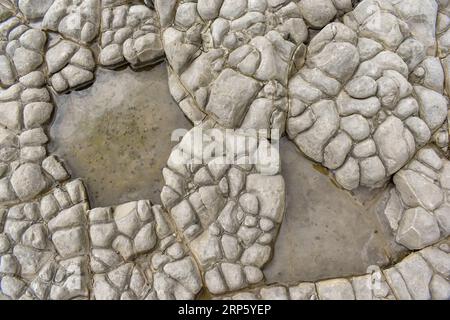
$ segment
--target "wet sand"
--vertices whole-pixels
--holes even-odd
[[[386,195],[384,190],[360,190],[353,195],[346,191],[338,188],[328,176],[327,171],[305,158],[291,142],[284,137],[280,143],[282,167],[282,173],[285,179],[287,194],[287,208],[274,249],[274,256],[270,263],[265,267],[264,273],[269,283],[277,282],[294,283],[300,281],[313,281],[321,279],[359,274],[365,273],[369,265],[382,265],[388,264],[390,259],[396,260],[398,253],[391,248],[394,246],[392,237],[378,220],[376,211]]]

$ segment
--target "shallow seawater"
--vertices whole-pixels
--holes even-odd
[[[155,203],[160,203],[159,195],[163,182],[161,170],[165,165],[172,148],[176,143],[170,141],[172,130],[179,128],[188,129],[192,126],[172,99],[168,90],[166,66],[162,64],[149,70],[137,72],[127,69],[115,71],[101,69],[97,71],[95,84],[86,89],[55,97],[57,112],[50,132],[51,138],[50,150],[62,159],[74,178],[82,178],[87,185],[92,207],[109,206],[140,199],[149,199]],[[362,190],[353,195],[337,187],[323,168],[305,158],[297,149],[294,144],[283,138],[280,144],[283,175],[285,179],[287,192],[287,208],[274,249],[274,257],[264,270],[268,283],[278,282],[291,283],[366,273],[368,266],[375,264],[384,265],[397,259],[399,252],[393,249],[393,239],[377,218],[376,207],[386,196],[385,190]]]
[[[101,69],[97,70],[96,79],[93,85],[86,89],[55,97],[57,112],[50,132],[51,138],[50,151],[61,158],[74,178],[82,178],[86,184],[89,192],[92,207],[115,205],[132,200],[149,199],[155,203],[160,203],[159,194],[163,185],[162,170],[175,143],[170,140],[172,131],[178,128],[188,129],[192,127],[171,97],[168,88],[166,67],[164,63],[151,69],[138,72],[127,69],[116,71]]]
[[[280,147],[282,166],[282,173],[285,179],[287,194],[287,208],[275,246],[273,259],[265,268],[264,272],[268,283],[280,282],[287,283],[295,283],[299,281],[314,281],[328,278],[364,274],[370,265],[385,265],[396,259],[400,253],[394,243],[392,237],[378,219],[377,210],[381,201],[386,199],[385,190],[359,190],[356,194],[352,194],[337,187],[323,169],[307,159],[300,153],[293,143],[284,138],[280,143]]]

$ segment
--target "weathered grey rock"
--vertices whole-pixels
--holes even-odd
[[[352,154],[357,158],[366,158],[376,154],[376,150],[377,151],[375,142],[371,139],[367,139],[353,146]]]
[[[236,260],[240,255],[241,251],[241,247],[238,242],[238,241],[235,237],[227,235],[222,236],[221,244],[226,258],[232,261]]]
[[[11,261],[17,263],[16,276],[24,281],[24,285],[21,290],[21,299],[57,299],[88,298],[87,280],[86,257],[78,256],[87,254],[87,242],[84,221],[79,219],[85,214],[84,208],[86,204],[71,198],[64,198],[67,191],[65,185],[54,189],[45,198],[47,203],[50,196],[59,201],[53,211],[61,214],[44,224],[42,219],[52,213],[40,211],[48,208],[43,198],[11,207],[8,212],[5,231],[13,241],[9,241],[10,251],[14,257]],[[13,264],[9,263],[3,266],[11,268]]]
[[[341,118],[340,128],[348,133],[355,141],[359,141],[363,140],[368,137],[371,132],[370,128],[369,123],[363,116],[359,115],[352,115],[350,116]]]
[[[354,99],[349,96],[345,93],[340,93],[336,101],[338,110],[340,115],[347,116],[358,113],[366,117],[372,117],[377,114],[377,112],[381,109],[381,105],[380,101],[376,97],[372,97],[365,99]]]
[[[312,38],[303,67],[290,78],[289,91],[291,110],[287,124],[287,131],[290,137],[306,155],[328,167],[320,153],[323,147],[320,142],[315,141],[306,147],[300,137],[313,129],[318,117],[316,112],[311,112],[311,106],[331,98],[336,101],[336,107],[341,123],[340,129],[348,133],[352,138],[353,142],[371,138],[375,141],[377,149],[358,150],[354,153],[365,176],[360,180],[367,186],[376,186],[403,167],[417,151],[430,141],[434,132],[444,120],[443,105],[445,98],[441,95],[443,74],[441,67],[434,58],[425,59],[429,43],[423,42],[425,30],[434,30],[430,21],[436,18],[436,13],[431,9],[431,20],[423,19],[420,23],[410,21],[403,2],[400,13],[390,4],[379,5],[369,1],[365,1],[344,17],[344,24],[331,23]],[[368,173],[368,167],[376,154],[385,167],[385,177],[381,177],[381,165],[377,173]],[[343,80],[344,90],[328,91],[329,76],[338,80]],[[326,73],[318,82],[308,75],[315,66]],[[341,149],[335,147],[336,157],[348,144],[343,143]],[[409,38],[409,26],[416,38]],[[415,69],[414,76],[408,79],[408,74]],[[344,180],[342,170],[337,182]],[[419,15],[413,9],[410,14]],[[355,182],[352,187],[355,188],[360,184]]]
[[[259,268],[251,266],[245,266],[244,269],[245,276],[247,280],[250,284],[253,284],[258,283],[264,279],[264,277],[263,273]]]
[[[147,252],[154,248],[156,244],[157,240],[156,232],[154,229],[156,224],[152,223],[148,223],[148,224],[141,228],[137,233],[134,239],[134,245],[137,253],[142,253]]]
[[[14,275],[19,271],[19,267],[20,267],[15,258],[13,255],[3,255],[0,260],[0,270],[3,274],[7,274]]]
[[[196,123],[211,118],[226,127],[267,128],[278,128],[284,131],[284,119],[286,115],[287,104],[285,99],[286,93],[280,91],[260,91],[263,84],[267,87],[281,84],[286,86],[289,75],[290,60],[294,53],[295,48],[308,39],[308,27],[304,20],[315,26],[328,23],[335,17],[351,9],[350,1],[341,1],[337,3],[327,0],[321,1],[322,13],[314,9],[318,5],[308,1],[277,1],[268,3],[264,1],[239,1],[235,3],[228,1],[201,1],[197,3],[174,3],[160,4],[155,6],[159,13],[162,30],[163,46],[173,73],[180,81],[171,81],[171,86],[178,87],[176,99],[185,114]],[[252,77],[259,82],[255,92],[249,92],[250,97],[242,97],[230,107],[225,108],[219,113],[218,107],[211,106],[211,100],[216,99],[216,85],[223,82],[221,76],[231,65],[242,77]],[[310,75],[314,78],[320,71],[315,69]],[[277,16],[276,21],[271,22],[268,16]],[[236,93],[229,96],[229,100],[240,95]],[[201,38],[200,30],[209,35]],[[238,105],[240,110],[228,111]],[[216,103],[228,104],[224,101],[214,101]],[[261,99],[256,100],[257,90]],[[298,54],[299,62],[302,55]]]
[[[16,196],[15,195],[11,185],[8,178],[3,178],[1,179],[0,180],[0,201],[9,201],[15,199]]]
[[[435,57],[427,57],[422,63],[416,71],[422,72],[421,71],[422,68],[424,75],[417,81],[422,83],[424,87],[428,88],[442,94],[444,89],[444,71],[439,58]]]
[[[68,173],[62,165],[54,156],[51,156],[43,160],[42,164],[42,168],[56,181],[63,181],[70,177]]]
[[[418,160],[419,160],[436,170],[440,170],[442,167],[444,163],[439,156],[433,149],[429,148],[424,148],[419,151],[418,150],[417,156]],[[441,183],[442,186],[445,187],[445,184]]]
[[[360,168],[360,184],[364,186],[373,186],[383,182],[386,175],[386,170],[381,159],[377,156],[367,158],[359,162]]]
[[[90,235],[91,241],[94,246],[98,246],[103,247],[111,245],[111,243],[115,235],[115,227],[113,223],[107,223],[103,224],[99,224],[93,225],[90,228]]]
[[[449,166],[448,162],[445,162],[443,166],[443,168],[440,179],[440,183],[443,188],[448,189],[450,188],[450,179],[449,181],[450,175],[450,164]]]
[[[428,54],[433,54],[436,45],[435,40],[436,17],[438,9],[438,2],[428,0],[419,2],[409,0],[398,2],[395,7],[400,17],[405,19],[413,36],[421,42]]]
[[[404,127],[403,123],[397,118],[392,116],[388,118],[379,126],[374,135],[374,140],[376,144],[382,160],[386,166],[387,172],[390,175],[398,171],[413,155],[415,148],[414,138],[410,132],[406,129]]]
[[[45,227],[41,224],[35,224],[26,230],[22,236],[22,242],[24,245],[43,250],[47,247],[47,233]]]
[[[216,294],[218,294],[225,293],[227,289],[226,285],[218,268],[217,267],[215,268],[210,270],[205,273],[205,283],[211,293]]]
[[[224,208],[219,215],[217,220],[221,226],[224,230],[231,233],[235,233],[238,229],[240,225],[240,222],[238,221],[237,214],[237,210],[235,210],[235,203],[234,203],[230,201],[227,204]]]
[[[412,254],[396,265],[396,267],[401,274],[409,291],[414,299],[422,300],[431,298],[430,293],[429,286],[433,273],[432,271],[425,261],[417,254]]]
[[[442,230],[444,235],[446,235],[450,234],[450,206],[446,205],[444,205],[434,211],[435,216],[441,229]]]
[[[445,252],[435,247],[428,247],[420,251],[420,255],[430,264],[435,271],[447,278],[450,274],[450,256]]]
[[[335,171],[335,175],[337,182],[346,189],[351,190],[355,188],[359,185],[360,181],[360,168],[357,161],[353,157],[349,157],[342,167]]]
[[[53,109],[53,105],[49,103],[45,102],[36,102],[28,104],[24,107],[23,115],[23,119],[25,127],[29,129],[40,127],[48,122],[51,116]]]
[[[114,213],[114,220],[117,226],[118,230],[123,234],[131,238],[135,236],[138,230],[140,223],[139,218],[136,211],[136,203],[131,202],[119,206],[115,208]]]
[[[168,264],[164,266],[164,271],[170,276],[181,283],[185,288],[189,290],[194,294],[200,291],[201,287],[201,281],[198,274],[197,268],[191,258],[184,258],[184,259],[174,262]]]
[[[123,204],[113,208],[99,208],[89,211],[89,233],[92,243],[95,247],[91,249],[91,265],[94,275],[94,299],[121,299],[125,298],[136,299],[193,299],[201,288],[200,275],[196,265],[190,256],[186,255],[184,246],[174,238],[173,232],[166,220],[167,213],[163,212],[160,206],[152,206],[149,201],[142,200]],[[103,284],[106,272],[109,280],[115,284],[114,288]],[[147,276],[154,280],[153,285],[147,280]],[[146,261],[151,262],[152,269],[150,269]]]
[[[425,48],[423,44],[419,41],[413,38],[408,38],[401,44],[397,50],[397,54],[402,57],[402,59],[407,63],[409,70],[414,70],[417,66],[419,64],[425,59],[426,55]]]
[[[407,127],[413,135],[417,146],[420,147],[424,146],[431,138],[431,134],[430,130],[424,121],[417,117],[409,117],[405,122],[405,123]]]
[[[217,79],[211,89],[210,99],[206,107],[206,111],[210,112],[218,118],[221,125],[232,128],[239,125],[242,117],[246,112],[251,100],[255,95],[260,87],[257,81],[242,75],[230,69],[225,69]]]
[[[419,110],[419,106],[417,101],[413,98],[406,98],[401,100],[400,100],[396,108],[393,112],[397,117],[403,120],[404,119],[412,115],[417,114]]]
[[[221,265],[221,270],[225,281],[229,290],[233,291],[241,289],[246,285],[244,276],[242,268],[239,264],[223,263]]]
[[[233,197],[237,196],[241,191],[244,186],[245,180],[245,174],[240,170],[233,167],[229,169],[228,175],[228,179],[230,191],[230,196]]]
[[[1,280],[0,287],[1,285],[2,291],[5,295],[10,297],[13,299],[18,299],[19,297],[26,285],[23,281],[17,278],[10,276],[4,276]]]
[[[63,258],[67,258],[76,255],[82,255],[87,253],[87,235],[83,229],[79,227],[73,229],[56,231],[52,236],[52,240],[58,252]]]
[[[414,209],[410,209],[405,211],[399,225],[396,241],[404,245],[410,249],[420,249],[432,244],[438,240],[440,235],[440,231],[436,220],[432,213],[425,211],[423,208],[419,207]]]
[[[99,55],[99,60],[102,65],[117,65],[121,63],[124,60],[122,54],[120,45],[116,44],[111,44],[102,49],[102,50]]]
[[[12,187],[19,198],[25,200],[29,199],[37,195],[46,188],[46,182],[41,169],[37,164],[27,163],[22,165],[16,169],[11,177],[11,183]]]
[[[93,294],[94,294],[97,300],[117,300],[119,296],[118,295],[118,294],[112,286],[108,283],[104,277],[95,275],[94,278]]]
[[[313,126],[307,131],[298,135],[295,139],[296,143],[303,152],[314,160],[319,161],[323,161],[323,153],[322,149],[330,138],[334,135],[338,128],[339,122],[339,118],[335,108],[334,102],[325,100],[311,106],[311,109],[316,118]]]
[[[219,238],[208,233],[205,233],[196,239],[192,242],[192,246],[194,254],[196,255],[202,264],[206,265],[211,263],[216,260],[219,260],[222,256],[222,251],[221,251]]]
[[[260,230],[251,226],[246,226],[245,223],[245,219],[244,221],[244,226],[240,227],[237,233],[238,237],[243,241],[244,245],[248,246],[255,242],[257,240],[260,235]]]
[[[285,198],[284,200],[285,188],[284,181],[281,176],[265,176],[257,174],[252,174],[247,177],[246,189],[255,193],[259,201],[259,216],[268,218],[277,223],[280,223],[282,219],[285,207]]]
[[[412,86],[408,82],[406,78],[402,75],[396,71],[392,70],[385,70],[381,78],[377,80],[378,88],[377,95],[381,102],[384,107],[391,110],[395,107],[400,99],[409,96],[412,92]]]
[[[368,98],[375,95],[377,91],[377,83],[371,77],[365,76],[361,76],[363,77],[353,79],[347,84],[345,88],[348,94],[352,97],[358,99],[363,99]]]
[[[11,101],[13,102],[8,102],[0,104],[0,114],[2,117],[1,121],[0,119],[0,124],[7,128],[8,129],[19,129],[20,127],[20,104],[15,101]]]
[[[329,74],[338,80],[344,81],[348,79],[348,77],[352,75],[359,61],[359,55],[357,49],[349,43],[342,42],[340,43],[330,43],[317,55],[310,60],[312,65]]]
[[[239,203],[245,212],[252,214],[258,214],[259,204],[258,199],[254,194],[248,193],[244,193],[239,199]]]
[[[10,60],[5,56],[1,55],[3,56],[0,56],[0,80],[3,86],[9,86],[13,85],[16,79],[16,76],[12,68]]]
[[[65,40],[59,42],[51,37],[48,51],[44,32],[20,24],[7,5],[0,6],[5,53],[0,59],[0,78],[3,89],[0,95],[1,140],[0,201],[36,199],[29,203],[17,205],[0,215],[1,295],[15,299],[67,299],[91,297],[95,299],[194,299],[201,288],[201,275],[210,293],[222,294],[252,285],[251,292],[240,291],[231,298],[294,299],[334,298],[407,299],[449,299],[447,255],[437,247],[430,247],[412,255],[384,272],[392,293],[385,283],[379,289],[366,288],[365,284],[373,275],[300,284],[292,287],[277,285],[253,287],[264,279],[262,267],[268,262],[285,206],[285,186],[279,171],[279,159],[247,165],[221,165],[211,158],[199,165],[175,162],[189,159],[176,147],[163,173],[165,184],[161,197],[168,212],[145,201],[91,211],[86,219],[87,197],[81,182],[62,183],[69,175],[55,156],[47,157],[45,127],[53,110],[46,82],[58,93],[80,88],[92,81],[96,62],[88,46],[101,32],[99,61],[110,68],[127,62],[138,68],[161,59],[163,41],[169,62],[171,91],[182,109],[196,124],[230,127],[287,129],[288,135],[306,155],[334,171],[336,181],[347,189],[380,186],[394,174],[395,189],[391,189],[385,213],[398,242],[414,250],[433,244],[449,234],[450,209],[446,202],[450,173],[448,161],[426,145],[432,141],[444,150],[449,139],[444,124],[447,117],[444,77],[448,78],[445,57],[448,51],[445,3],[428,0],[418,5],[412,0],[404,0],[393,3],[365,0],[339,23],[328,23],[351,9],[351,2],[346,0],[296,1],[200,1],[196,2],[154,1],[161,22],[148,6],[119,1],[67,0],[40,1],[40,6],[19,0],[16,5],[34,25],[44,16],[43,29],[59,32]],[[254,151],[267,147],[268,142],[257,142],[251,152],[242,151],[242,158],[251,159]],[[37,197],[50,187],[51,180],[62,184],[42,198]],[[192,251],[187,253],[183,244],[176,239],[183,236]],[[165,214],[173,219],[175,230],[164,218]],[[309,48],[302,44],[310,36]],[[201,263],[199,271],[193,257]],[[47,66],[41,67],[45,54]],[[92,293],[87,287],[92,279]]]
[[[317,298],[316,288],[314,284],[312,283],[300,283],[299,285],[292,287],[289,288],[289,293],[292,300],[316,300]]]
[[[361,60],[364,61],[368,60],[372,58],[382,51],[383,51],[383,46],[379,43],[376,41],[369,38],[365,38],[363,37],[359,39],[358,44],[358,48]]]
[[[219,14],[220,9],[223,1],[221,0],[208,1],[204,0],[200,0],[197,5],[197,9],[199,13],[200,16],[205,20],[211,20],[217,17]]]
[[[403,170],[394,176],[394,182],[404,203],[411,207],[421,206],[431,211],[439,207],[443,201],[443,195],[442,190],[429,179],[411,170]]]
[[[386,280],[397,298],[403,300],[411,300],[411,296],[405,283],[402,276],[395,267],[392,267],[392,268],[385,270],[384,273],[386,277]]]
[[[187,200],[180,202],[179,204],[172,208],[171,213],[178,227],[182,228],[182,230],[184,230],[194,221],[195,217],[194,212],[192,208],[189,204]]]
[[[264,300],[287,300],[288,298],[288,293],[286,288],[281,286],[277,287],[262,288],[260,292],[261,298]]]
[[[162,45],[159,33],[159,24],[156,13],[150,8],[146,6],[138,4],[128,4],[119,2],[103,8],[102,12],[103,20],[102,18],[100,45],[101,49],[99,56],[99,61],[101,65],[110,68],[114,68],[128,62],[134,68],[138,68],[157,63],[162,59],[163,52]]]
[[[88,43],[92,41],[97,35],[100,23],[100,3],[93,0],[87,0],[77,1],[71,0],[67,1],[63,0],[55,0],[46,13],[42,22],[42,28],[58,32],[64,36],[73,40]]]
[[[351,149],[352,145],[352,141],[350,137],[345,133],[340,133],[332,139],[329,144],[325,147],[324,152],[324,165],[328,168],[332,169],[336,169],[340,167],[345,161],[347,156]]]
[[[10,243],[6,235],[2,234],[0,234],[0,253],[2,253],[2,254],[8,251],[10,247]]]
[[[25,16],[27,18],[31,20],[36,19],[42,18],[53,3],[56,0],[40,0],[36,1],[28,0],[19,0],[18,5],[18,6],[20,10]]]
[[[447,114],[447,101],[443,96],[436,92],[421,86],[415,86],[414,90],[417,95],[419,104],[419,113],[421,118],[426,122],[429,127],[431,131],[434,131],[442,124],[446,118]]]
[[[43,59],[41,54],[25,48],[23,47],[18,47],[14,52],[12,59],[16,68],[16,70],[19,76],[25,75],[35,70],[43,63]]]
[[[355,298],[352,286],[348,280],[344,279],[332,279],[334,280],[319,281],[316,285],[318,296],[320,300],[354,300]]]
[[[368,276],[363,276],[355,277],[351,279],[351,283],[353,287],[355,295],[355,299],[358,300],[373,300],[373,294],[371,288],[372,284],[371,281],[371,277],[367,275]]]
[[[92,52],[88,49],[68,40],[62,40],[60,39],[53,44],[51,48],[49,48],[46,54],[46,60],[50,75],[50,82],[54,89],[59,93],[86,85],[94,80],[93,72],[96,65]]]
[[[388,201],[384,210],[384,213],[388,220],[390,226],[392,230],[397,230],[398,228],[399,222],[402,216],[404,209],[400,198],[395,188],[392,188],[389,193],[390,193],[390,196]]]
[[[21,267],[21,274],[25,275],[30,274],[32,275],[37,273],[43,266],[52,255],[47,252],[43,252],[21,245],[16,245],[13,250],[13,254],[17,260]]]
[[[435,274],[432,279],[430,283],[430,289],[431,295],[433,300],[449,300],[450,298],[450,285],[448,281],[442,277],[436,274]]]
[[[244,251],[241,258],[241,262],[246,265],[253,265],[260,268],[267,262],[270,256],[270,254],[271,250],[269,246],[262,246],[258,244],[254,244],[254,245],[250,247],[245,250]]]

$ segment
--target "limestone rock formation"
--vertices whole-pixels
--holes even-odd
[[[204,294],[220,299],[350,300],[355,299],[450,299],[450,180],[448,107],[450,94],[450,1],[444,0],[109,0],[5,0],[0,2],[0,299],[42,300],[87,299],[105,300],[128,299],[195,299]],[[94,82],[97,68],[117,69],[127,66],[137,70],[167,60],[170,92],[181,111],[195,125],[173,149],[162,172],[161,205],[140,200],[90,209],[87,192],[81,179],[71,178],[67,167],[48,147],[48,132],[60,95],[83,89]],[[286,188],[281,169],[277,141],[284,133],[305,156],[328,169],[339,186],[356,193],[362,190],[375,194],[383,187],[388,196],[380,213],[399,249],[409,253],[402,259],[381,269],[375,266],[364,274],[288,284],[266,282],[264,268],[272,258],[277,237],[286,209]]]

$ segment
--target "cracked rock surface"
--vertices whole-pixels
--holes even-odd
[[[90,49],[81,46],[76,43],[62,39],[57,39],[54,44],[50,46],[46,54],[46,58],[49,80],[51,86],[56,92],[61,93],[84,86],[90,83],[94,80],[94,76],[93,72],[96,65],[93,55]]]
[[[91,241],[91,257],[90,264],[93,275],[93,281],[92,298],[99,300],[116,300],[143,299],[147,300],[162,299],[193,299],[200,290],[202,286],[199,272],[193,258],[189,256],[184,246],[177,238],[167,219],[166,214],[160,206],[152,206],[150,202],[144,200],[123,204],[114,208],[96,208],[88,211],[89,223],[89,233]]]
[[[303,153],[333,171],[337,182],[346,189],[353,190],[360,186],[379,187],[408,162],[418,150],[432,140],[445,147],[448,137],[440,130],[447,117],[447,99],[444,94],[445,67],[435,53],[441,49],[446,27],[437,25],[445,24],[446,2],[426,1],[412,5],[410,1],[365,0],[351,12],[351,4],[344,1],[321,1],[313,6],[311,1],[241,1],[237,4],[231,1],[193,2],[155,1],[160,16],[163,44],[169,65],[171,93],[182,110],[195,124],[210,118],[225,128],[275,128],[286,132]],[[343,14],[341,22],[331,22]]]
[[[42,300],[81,299],[103,300],[212,298],[217,299],[450,299],[450,182],[448,105],[450,92],[450,0],[82,0],[0,0],[0,299]],[[56,97],[85,89],[95,81],[99,68],[118,69],[129,66],[134,70],[152,66],[166,59],[169,90],[180,110],[195,125],[172,150],[162,171],[161,205],[140,198],[90,209],[88,193],[80,177],[71,178],[67,165],[47,148],[51,123],[60,101]],[[292,171],[281,172],[276,131],[263,135],[245,129],[276,129],[300,152],[316,163],[316,170],[329,173],[333,183],[351,196],[380,200],[382,209],[368,212],[390,235],[402,254],[379,267],[371,266],[365,273],[290,282],[268,280],[265,268],[273,257],[278,233],[285,220],[285,210],[294,210],[287,204],[285,179]],[[120,93],[131,83],[121,83],[112,95]],[[157,112],[168,113],[162,102]]]
[[[284,131],[288,108],[288,90],[287,86],[290,73],[305,51],[304,42],[309,38],[309,27],[316,28],[322,27],[339,15],[351,9],[351,1],[333,1],[329,0],[313,1],[272,1],[268,0],[254,1],[241,0],[237,1],[230,0],[182,2],[158,0],[154,3],[159,14],[162,31],[162,40],[169,67],[169,84],[174,98],[188,118],[196,124],[207,118],[212,118],[219,124],[228,128],[274,128]],[[316,5],[324,10],[316,10]]]
[[[99,55],[99,63],[106,67],[115,67],[122,64],[127,63],[131,64],[134,68],[142,67],[149,64],[154,64],[163,58],[163,51],[159,33],[160,32],[159,23],[155,11],[142,4],[141,5],[125,4],[124,1],[104,1],[102,11],[101,37],[100,41],[101,51]]]
[[[396,241],[412,250],[418,250],[430,245],[449,235],[450,208],[448,202],[448,185],[450,162],[431,147],[427,147],[420,150],[412,161],[395,175],[393,180],[395,185],[390,192],[390,197],[384,212],[392,229],[396,234]]]
[[[280,285],[261,286],[255,289],[223,297],[223,299],[242,300],[390,300],[399,299],[404,300],[449,299],[450,287],[448,282],[450,267],[449,245],[448,240],[438,245],[431,246],[410,255],[400,262],[390,268],[382,270],[376,269],[369,274],[347,278],[332,279],[315,282],[301,282],[292,286]]]
[[[46,30],[56,31],[66,38],[84,43],[89,43],[94,40],[98,33],[100,22],[100,1],[92,0],[55,0],[45,13],[42,22],[42,28]]]
[[[343,23],[333,23],[328,25],[310,41],[304,66],[289,81],[290,115],[287,125],[287,134],[307,156],[333,171],[337,182],[346,189],[352,190],[359,186],[376,187],[381,185],[408,162],[418,150],[432,140],[434,134],[447,120],[447,98],[443,95],[444,85],[444,73],[439,58],[427,55],[435,51],[436,42],[429,43],[436,36],[432,22],[436,23],[438,4],[433,1],[424,1],[420,8],[431,11],[427,16],[430,24],[417,24],[402,19],[408,1],[393,2],[385,1],[363,1],[356,9],[344,16]],[[407,12],[408,15],[420,14]]]
[[[1,233],[0,238],[1,246],[0,269],[1,293],[10,299],[50,299],[54,300],[63,299],[85,299],[89,297],[89,283],[88,262],[89,244],[87,230],[87,221],[86,212],[88,208],[87,198],[83,184],[80,180],[74,180],[61,187],[55,188],[48,194],[34,201],[12,206],[2,211]]]

